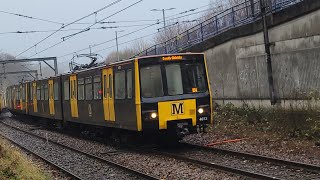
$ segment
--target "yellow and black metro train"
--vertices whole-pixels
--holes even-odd
[[[204,54],[196,53],[183,53],[184,54],[147,56],[114,63],[103,66],[35,81],[12,86],[7,88],[6,96],[8,108],[14,113],[24,114],[37,117],[45,118],[51,121],[58,121],[64,124],[71,123],[77,123],[105,127],[110,127],[106,129],[126,130],[144,133],[168,134],[170,132],[174,132],[178,135],[182,135],[188,132],[196,132],[198,127],[204,127],[208,124],[212,123],[211,94]]]

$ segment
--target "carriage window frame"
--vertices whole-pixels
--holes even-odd
[[[36,92],[37,96],[36,95],[37,99],[37,100],[41,100],[41,86],[37,84],[36,88]]]
[[[104,93],[103,91],[104,95],[103,93],[104,96],[102,97],[107,98],[108,91],[110,87],[110,85],[108,89],[107,87],[107,75],[103,75],[103,89]]]
[[[44,90],[43,88],[44,94],[44,99],[42,100],[49,100],[49,94],[48,90],[49,92],[48,84],[44,84],[43,86]]]
[[[21,90],[22,88],[22,94],[21,92],[22,96],[22,100],[25,101],[26,99],[25,86],[22,86]]]
[[[119,100],[123,100],[126,99],[126,71],[124,70],[120,71],[115,72],[115,76],[114,74],[115,80],[114,89],[115,95],[115,99]]]
[[[81,100],[85,100],[85,78],[79,78],[78,81],[78,87],[77,85],[78,89],[78,100],[83,101]]]
[[[92,100],[93,98],[93,93],[92,76],[88,77],[86,77],[85,80],[85,100]]]
[[[112,74],[109,74],[108,79],[109,77],[109,98],[112,99],[113,97],[113,81]]]
[[[132,69],[127,69],[126,72],[126,91],[127,99],[132,99],[133,97],[133,73]]]
[[[59,100],[59,83],[56,81],[55,80],[53,84],[54,87],[53,88],[54,92],[53,97],[54,95],[54,100],[57,101]]]
[[[68,101],[69,99],[70,101],[70,84],[69,80],[65,80],[64,83],[64,100]]]
[[[32,101],[33,99],[33,92],[34,92],[33,90],[34,86],[33,88],[32,84],[28,87],[31,87],[29,93],[29,100]]]
[[[40,100],[44,100],[44,84],[41,84],[40,88],[41,90],[40,96],[41,94]]]
[[[93,93],[94,91],[93,98],[95,100],[101,100],[102,98],[102,91],[101,86],[102,88],[101,79],[101,75],[96,75],[95,77],[94,75],[93,82]]]
[[[15,99],[20,100],[20,96],[21,98],[20,94],[20,90],[21,92],[20,88],[21,87],[17,88],[17,98]]]

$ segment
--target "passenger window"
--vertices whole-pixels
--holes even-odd
[[[48,86],[46,83],[44,86],[43,92],[44,90],[44,99],[42,100],[48,100]]]
[[[65,80],[67,81],[64,81],[64,100],[69,100],[70,98],[70,93],[69,88],[70,90],[69,84],[69,80]]]
[[[94,79],[94,98],[95,100],[100,99],[101,99],[102,90],[101,89],[101,77],[99,76],[95,76]]]
[[[20,88],[16,88],[18,89],[17,94],[17,100],[20,100]]]
[[[113,96],[113,82],[112,84],[113,81],[112,76],[113,75],[109,74],[109,98],[111,98],[112,100]]]
[[[31,88],[29,92],[30,94],[29,99],[30,101],[33,100],[34,88],[33,86],[30,86]]]
[[[59,86],[58,82],[54,82],[54,100],[59,100]]]
[[[81,78],[81,80],[79,77],[78,82],[78,100],[84,100],[85,94],[84,79],[85,78]]]
[[[85,86],[86,100],[92,100],[93,97],[92,92],[92,77],[87,77],[85,80]]]
[[[41,100],[41,86],[37,85],[37,100]]]
[[[107,77],[108,76],[104,75],[104,89],[103,87],[104,91],[104,98],[108,97],[107,96],[107,90],[108,92],[107,83]]]
[[[115,99],[125,99],[125,71],[119,71],[121,72],[116,72],[115,75]]]
[[[133,85],[132,80],[132,70],[127,70],[126,74],[127,72],[127,98],[130,99],[132,98],[132,92],[133,94],[132,89],[132,83]]]
[[[44,85],[41,85],[40,89],[41,87],[41,98],[39,99],[44,100],[45,93],[44,92]]]
[[[26,99],[26,97],[25,94],[26,96],[25,92],[25,88],[26,87],[22,86],[22,100],[25,101]]]

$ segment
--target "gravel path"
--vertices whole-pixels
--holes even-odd
[[[245,179],[247,178],[227,173],[217,170],[212,170],[212,169],[176,160],[171,158],[149,154],[130,152],[118,149],[109,145],[82,139],[71,137],[68,135],[41,129],[36,126],[24,123],[20,121],[12,119],[7,118],[2,121],[6,123],[23,129],[27,129],[32,130],[33,133],[41,135],[44,137],[48,136],[48,138],[54,141],[59,141],[59,142],[75,148],[80,149],[86,152],[91,153],[104,158],[109,158],[114,161],[123,165],[127,166],[131,168],[160,178],[167,179],[219,179],[219,180],[223,179],[230,180]]]

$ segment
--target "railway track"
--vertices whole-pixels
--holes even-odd
[[[126,172],[135,176],[140,177],[137,179],[148,179],[152,180],[159,179],[158,177],[154,177],[150,175],[140,172],[117,163],[107,159],[91,154],[69,146],[63,144],[46,138],[25,130],[9,125],[0,121],[0,123],[7,127],[16,131],[21,132],[27,135],[29,135],[35,138],[40,139],[45,142],[50,143],[54,145],[74,152],[95,160],[112,167]],[[75,173],[63,167],[63,166],[53,162],[47,158],[22,145],[16,141],[0,132],[0,135],[7,139],[21,148],[35,155],[41,159],[45,161],[51,165],[61,170],[74,179],[86,179],[88,178],[83,178]]]
[[[177,150],[166,150],[157,148],[149,151],[150,152],[180,160],[207,167],[229,172],[247,177],[259,179],[319,179],[320,177],[320,168],[319,166],[290,161],[285,161],[285,160],[245,153],[222,149],[205,147],[186,143],[180,143],[181,147]]]
[[[298,162],[292,161],[276,158],[259,155],[250,153],[241,152],[232,150],[217,148],[201,146],[187,143],[179,143],[183,146],[186,147],[191,148],[213,152],[221,154],[226,154],[231,155],[248,158],[254,160],[258,160],[273,163],[275,163],[279,165],[284,165],[296,168],[300,168],[307,169],[311,171],[320,172],[320,166],[309,164]]]
[[[56,168],[67,175],[73,179],[81,180],[85,180],[80,177],[74,174],[70,171],[46,158],[39,154],[19,144],[19,143],[4,135],[0,134],[0,136],[7,140],[16,146],[25,151],[33,155],[42,160],[51,166]]]

